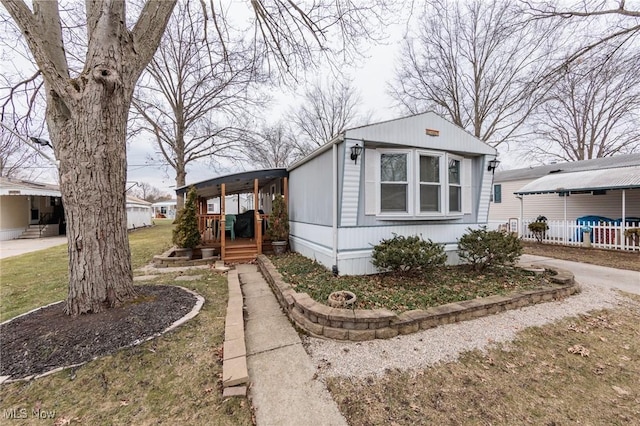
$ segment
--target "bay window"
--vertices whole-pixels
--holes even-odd
[[[445,152],[439,152],[416,149],[371,149],[365,157],[365,195],[366,201],[365,214],[374,214],[382,218],[443,218],[460,217],[464,213],[471,213],[463,204],[470,205],[470,171],[471,161]]]

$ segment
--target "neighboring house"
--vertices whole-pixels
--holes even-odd
[[[291,249],[319,262],[339,274],[348,275],[376,273],[371,261],[372,248],[383,239],[399,235],[420,235],[425,239],[444,244],[451,262],[457,262],[457,241],[467,230],[487,223],[492,173],[487,164],[496,157],[496,150],[459,127],[431,112],[347,130],[287,169],[260,170],[218,177],[176,189],[177,196],[184,196],[191,185],[196,188],[199,199],[198,217],[204,244],[219,248],[222,259],[226,261],[253,257],[268,247],[262,237],[268,226],[272,197],[276,194],[284,194],[290,217],[290,241]],[[232,215],[224,200],[231,194],[253,194],[254,207],[245,214]],[[220,214],[207,213],[207,207],[215,198],[220,205]],[[244,235],[245,221],[249,221],[253,227]],[[226,238],[226,231],[235,230]]]
[[[0,241],[21,238],[36,238],[66,234],[66,224],[62,202],[61,194],[57,185],[7,178],[0,178]],[[128,229],[152,225],[151,203],[127,195],[127,207]]]
[[[162,201],[151,204],[153,217],[158,218],[164,218],[175,219],[177,202],[176,200],[171,200],[167,201]]]
[[[492,229],[504,225],[528,239],[527,225],[539,216],[544,216],[550,224],[554,224],[557,229],[551,229],[546,236],[558,242],[569,244],[582,242],[583,238],[579,229],[587,221],[592,225],[611,223],[621,225],[620,229],[607,232],[618,232],[617,242],[610,238],[606,241],[598,241],[597,236],[594,242],[608,248],[617,244],[623,246],[624,226],[636,226],[640,218],[640,154],[630,154],[595,159],[496,172],[492,190],[492,200],[490,204],[489,222]],[[562,222],[561,228],[554,222]]]
[[[133,229],[150,226],[153,222],[152,203],[132,196],[127,195],[126,198],[127,224],[127,229]]]
[[[64,234],[64,212],[61,201],[61,195],[57,185],[34,182],[24,180],[0,177],[0,241],[15,239],[21,237],[31,226],[33,234],[37,230],[37,236],[48,236]]]
[[[371,263],[372,248],[382,240],[397,235],[416,235],[443,244],[451,262],[457,262],[457,241],[467,230],[487,223],[492,174],[487,164],[496,157],[496,150],[459,127],[433,113],[425,113],[347,130],[305,158],[289,167],[289,186],[290,242],[293,250],[317,261],[343,275],[376,273],[376,269]]]

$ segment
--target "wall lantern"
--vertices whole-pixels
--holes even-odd
[[[491,171],[491,172],[495,173],[495,169],[497,168],[500,163],[500,161],[496,159],[493,159],[488,162],[488,166],[487,171]]]
[[[362,147],[357,144],[351,147],[351,153],[350,157],[357,165],[357,159],[359,155],[360,155],[362,151]]]

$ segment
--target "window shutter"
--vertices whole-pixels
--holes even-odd
[[[464,158],[462,162],[461,178],[462,192],[462,214],[472,214],[472,159]]]
[[[375,150],[371,149],[366,149],[364,153],[365,179],[364,195],[365,203],[365,215],[375,215],[377,212],[376,189],[376,168],[377,164]]]

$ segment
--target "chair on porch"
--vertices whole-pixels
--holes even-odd
[[[225,227],[224,232],[229,231],[230,231],[232,241],[233,240],[235,240],[235,230],[234,230],[236,219],[236,215],[231,214],[227,214],[226,216],[225,214]],[[221,237],[220,230],[221,232],[221,228],[219,225],[218,230],[218,239],[219,241]]]

